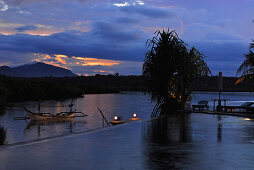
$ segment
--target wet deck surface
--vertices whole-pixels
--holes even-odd
[[[139,121],[102,129],[90,132],[51,138],[40,141],[30,142],[8,147],[8,145],[0,151],[0,169],[96,169],[157,169],[251,169],[254,165],[254,154],[253,150],[254,142],[254,119],[245,119],[238,117],[204,114],[197,113],[188,115],[181,115],[174,117],[168,117],[151,121]]]
[[[221,111],[223,112],[215,111],[210,111],[205,110],[203,111],[197,111],[192,113],[201,113],[208,114],[221,115],[236,116],[241,117],[245,117],[254,118],[254,113],[240,112],[239,111],[227,112]]]

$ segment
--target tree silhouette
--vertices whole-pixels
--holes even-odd
[[[236,82],[236,84],[244,80],[245,79],[250,79],[254,77],[254,51],[253,53],[254,46],[254,41],[253,39],[251,44],[250,42],[249,52],[248,53],[244,55],[245,59],[244,61],[238,69],[237,72],[237,74],[241,74],[241,75],[240,79]]]
[[[156,31],[154,36],[151,40],[147,40],[147,48],[150,50],[146,53],[145,60],[143,67],[143,75],[148,83],[148,89],[145,91],[151,95],[151,99],[156,101],[157,103],[153,110],[152,117],[158,116],[159,114],[173,112],[179,109],[182,109],[191,93],[190,86],[191,82],[195,76],[202,76],[207,75],[211,73],[207,65],[204,60],[204,56],[196,49],[193,47],[189,49],[185,46],[187,46],[178,36],[175,31],[165,31]]]

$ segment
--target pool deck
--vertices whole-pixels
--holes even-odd
[[[254,118],[254,113],[240,112],[224,112],[214,111],[204,110],[206,111],[191,112],[194,113],[202,113],[206,114],[221,115],[234,116],[243,117]]]

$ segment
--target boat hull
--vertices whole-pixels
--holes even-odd
[[[44,114],[40,114],[32,112],[26,109],[25,110],[27,114],[31,120],[63,120],[70,119],[74,118],[74,113],[68,113],[64,115],[62,114],[63,115],[58,114],[60,115],[55,115],[47,114],[49,115]]]

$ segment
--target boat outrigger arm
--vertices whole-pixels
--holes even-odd
[[[41,106],[39,102],[38,111],[38,113],[33,112],[25,108],[24,109],[26,112],[28,117],[33,120],[38,120],[55,119],[68,119],[76,117],[83,117],[88,116],[82,112],[77,112],[75,109],[74,112],[72,108],[73,106],[73,99],[70,105],[69,104],[70,110],[69,112],[60,112],[55,114],[49,113],[41,113],[40,110]],[[75,115],[75,113],[79,113],[82,115]],[[63,107],[65,106],[54,106],[56,107]],[[49,106],[50,107],[55,107],[53,106]],[[48,107],[48,106],[44,106],[44,107]]]
[[[60,119],[70,119],[76,117],[83,117],[88,116],[82,112],[78,112],[74,111],[70,112],[60,112],[56,114],[48,113],[36,113],[29,110],[25,108],[24,109],[26,112],[28,117],[33,120],[40,120],[55,119],[59,120]],[[75,113],[80,113],[83,115],[75,115]]]

